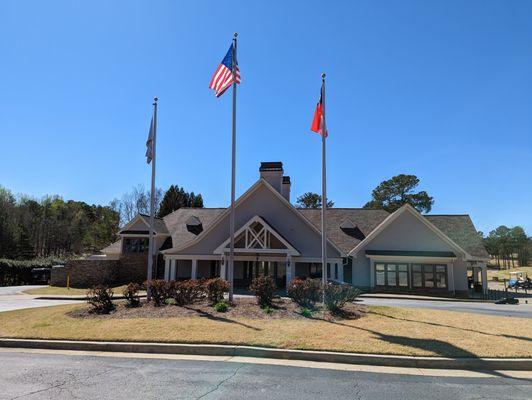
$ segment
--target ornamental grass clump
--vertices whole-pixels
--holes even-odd
[[[228,310],[229,306],[229,305],[225,300],[221,300],[214,305],[214,310],[217,312],[225,312]]]
[[[115,309],[115,305],[112,301],[113,293],[112,289],[104,285],[97,285],[92,288],[88,290],[86,298],[87,303],[92,307],[90,311],[99,314],[108,314]]]
[[[322,287],[319,279],[304,279],[294,278],[288,285],[287,291],[290,298],[302,308],[314,309],[317,302],[321,300]]]
[[[337,314],[341,312],[346,303],[355,301],[360,294],[360,290],[346,284],[340,284],[328,283],[323,287],[324,293],[324,299],[325,305],[330,312],[334,314]]]
[[[254,293],[258,303],[261,308],[269,307],[272,305],[273,297],[274,292],[276,288],[275,280],[269,276],[260,276],[253,279],[251,285],[249,286],[249,290]]]

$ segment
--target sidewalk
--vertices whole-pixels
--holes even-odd
[[[71,300],[73,301],[86,300],[86,295],[81,295],[27,295],[25,296],[32,296],[36,300]],[[112,295],[114,300],[121,300],[126,298],[121,294],[116,294]],[[139,298],[146,298],[146,292],[139,292]]]
[[[359,296],[361,298],[369,298],[392,299],[412,300],[441,301],[447,301],[466,302],[470,301],[475,302],[481,301],[482,300],[474,299],[460,298],[448,297],[428,296],[424,295],[406,294],[380,293],[366,293]]]

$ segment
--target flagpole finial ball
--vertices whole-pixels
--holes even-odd
[[[154,102],[157,102],[158,101],[158,97],[154,97]]]
[[[321,75],[322,79],[325,79],[326,75],[327,74],[323,73]]]
[[[234,34],[234,38],[237,38],[238,34],[236,31]]]

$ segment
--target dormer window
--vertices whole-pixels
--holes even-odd
[[[187,230],[195,235],[196,235],[200,234],[203,230],[202,224],[198,217],[194,216],[191,216],[191,217],[187,219],[186,224]]]
[[[340,228],[345,234],[354,238],[361,241],[365,239],[365,236],[361,230],[354,224],[349,220],[347,220],[340,224]]]

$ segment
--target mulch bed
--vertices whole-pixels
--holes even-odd
[[[190,317],[196,317],[215,318],[223,316],[225,318],[270,319],[306,319],[301,313],[300,307],[295,303],[287,299],[274,299],[272,308],[273,312],[268,314],[258,306],[254,298],[237,298],[225,313],[215,311],[212,305],[205,301],[186,306],[167,305],[156,307],[151,303],[142,302],[140,307],[128,307],[124,301],[115,302],[116,308],[109,314],[97,314],[90,311],[88,307],[68,312],[69,317],[88,319],[116,319],[149,318]],[[329,321],[351,319],[357,319],[364,316],[368,311],[364,305],[348,304],[340,315],[332,315],[328,310],[321,308],[317,304],[317,309],[313,311],[311,319],[323,319]]]

